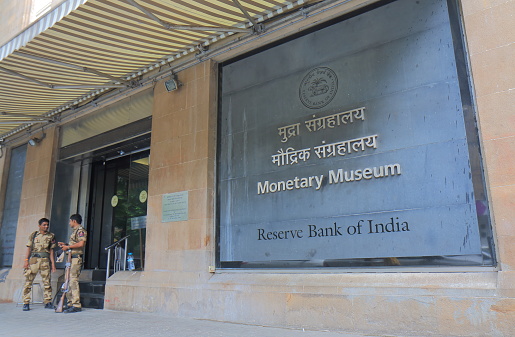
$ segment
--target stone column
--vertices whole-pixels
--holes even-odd
[[[38,229],[38,219],[45,217],[50,218],[53,185],[54,181],[56,162],[58,131],[54,128],[44,130],[45,136],[39,143],[34,146],[28,146],[27,150],[20,204],[20,208],[16,235],[12,270],[10,271],[0,295],[2,299],[17,301],[15,294],[22,288],[24,279],[22,270],[26,248],[26,243],[30,234],[34,231]],[[42,138],[42,132],[32,133],[32,137]],[[50,231],[52,231],[52,222],[50,222]]]

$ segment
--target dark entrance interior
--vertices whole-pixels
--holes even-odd
[[[127,244],[127,253],[133,253],[136,267],[139,270],[144,269],[146,228],[148,179],[149,173],[149,149],[135,153],[127,154],[120,151],[119,155],[109,159],[93,162],[92,167],[92,174],[89,212],[88,216],[89,220],[87,254],[85,261],[85,269],[107,269],[107,253],[104,248],[128,235]]]

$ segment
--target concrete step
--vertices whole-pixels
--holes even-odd
[[[105,292],[105,281],[81,281],[80,283],[79,281],[80,292],[83,293],[102,294],[102,296]]]
[[[103,309],[104,305],[104,295],[102,294],[81,293],[81,301],[82,307],[87,308]]]
[[[80,281],[79,284],[80,289],[81,301],[82,306],[86,308],[90,308],[103,309],[104,303],[105,285],[105,281],[98,281],[92,280],[94,281]]]

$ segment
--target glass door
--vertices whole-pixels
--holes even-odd
[[[89,258],[86,263],[86,267],[92,269],[106,269],[107,253],[104,248],[128,235],[127,248],[127,253],[133,253],[136,269],[144,269],[146,229],[148,178],[149,170],[149,150],[94,164],[93,169],[90,210],[90,229],[88,247]]]
[[[147,211],[148,185],[149,167],[149,152],[131,155],[130,165],[128,174],[127,191],[127,207],[125,219],[123,219],[123,214],[120,214],[121,219],[120,224],[125,220],[125,235],[129,235],[128,240],[127,252],[133,252],[136,269],[144,269],[146,229]]]

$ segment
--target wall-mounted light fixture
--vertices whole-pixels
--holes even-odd
[[[28,144],[32,146],[36,146],[39,143],[47,136],[45,135],[47,134],[43,133],[41,138],[33,137],[30,139],[29,138]]]
[[[174,91],[178,89],[183,84],[178,81],[177,76],[176,74],[172,73],[171,78],[168,80],[164,82],[165,87],[168,92]]]

